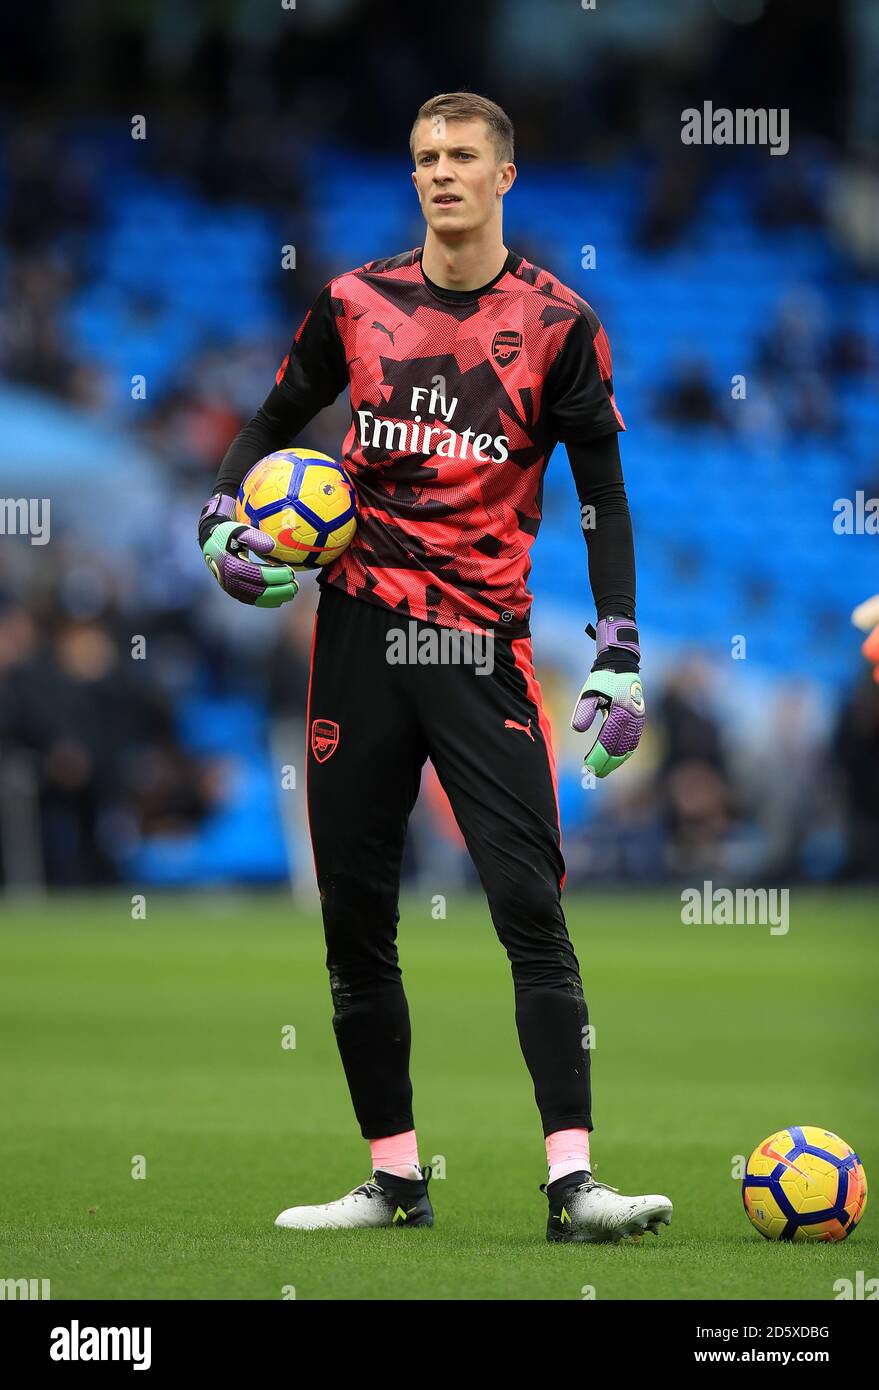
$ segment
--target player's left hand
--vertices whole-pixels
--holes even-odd
[[[637,630],[632,620],[608,618],[598,623],[596,661],[578,697],[571,723],[576,732],[587,733],[600,713],[601,724],[595,741],[584,759],[584,766],[600,779],[606,776],[629,758],[638,746],[644,726],[645,712],[644,694],[637,666],[640,655]],[[614,669],[614,650],[618,655],[617,665],[627,665],[635,669],[624,670]]]

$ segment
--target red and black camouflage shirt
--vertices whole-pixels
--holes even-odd
[[[497,635],[517,638],[528,634],[530,549],[540,524],[544,472],[556,443],[592,440],[625,428],[613,396],[611,350],[604,330],[589,304],[549,273],[511,252],[497,277],[479,290],[454,292],[434,285],[422,272],[420,247],[388,259],[374,261],[331,280],[306,315],[276,378],[291,406],[317,413],[350,385],[351,423],[342,447],[342,461],[354,481],[359,503],[358,531],[348,550],[319,575],[319,582],[409,616],[460,629],[494,628]]]

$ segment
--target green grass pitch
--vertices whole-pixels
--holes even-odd
[[[282,1299],[429,1299],[637,1299],[834,1298],[834,1280],[879,1273],[873,1211],[842,1245],[771,1245],[746,1220],[732,1164],[768,1134],[790,1123],[821,1124],[858,1148],[870,1179],[877,1175],[875,920],[867,897],[792,891],[787,937],[758,926],[683,926],[678,893],[672,888],[644,895],[565,895],[595,1031],[593,1075],[596,1175],[625,1191],[665,1191],[675,1202],[674,1222],[658,1236],[607,1248],[545,1244],[544,1152],[531,1086],[516,1040],[509,968],[481,899],[449,897],[446,921],[432,921],[430,897],[405,900],[399,944],[412,1015],[415,1112],[423,1162],[442,1155],[446,1176],[431,1183],[437,1223],[431,1230],[294,1234],[272,1226],[281,1207],[339,1196],[369,1175],[368,1149],[356,1129],[335,1045],[318,916],[295,911],[283,895],[148,896],[146,920],[133,920],[127,895],[52,898],[40,905],[5,906],[0,934],[1,1277],[50,1278],[52,1299]],[[296,1048],[282,1048],[283,1029],[293,1025]],[[131,1177],[137,1155],[145,1159],[146,1178]]]

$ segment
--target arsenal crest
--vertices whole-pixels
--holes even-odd
[[[311,748],[316,760],[321,763],[327,760],[337,748],[339,740],[339,726],[337,722],[325,719],[314,719],[311,725]]]
[[[496,333],[492,341],[491,352],[494,359],[502,367],[509,365],[519,356],[523,341],[521,332],[513,330],[501,330]]]

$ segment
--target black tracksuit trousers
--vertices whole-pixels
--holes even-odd
[[[494,926],[511,962],[518,1035],[546,1135],[561,1128],[592,1128],[587,1013],[577,959],[567,933],[559,895],[564,881],[553,756],[532,663],[530,639],[498,638],[480,653],[485,674],[476,661],[393,662],[388,657],[403,639],[409,656],[427,652],[425,628],[439,641],[445,631],[326,586],[322,590],[315,624],[308,706],[307,791],[310,829],[325,930],[335,1033],[358,1122],[365,1139],[379,1138],[413,1129],[409,1015],[396,950],[400,870],[408,819],[418,792],[422,765],[430,757],[449,800],[486,894]]]

